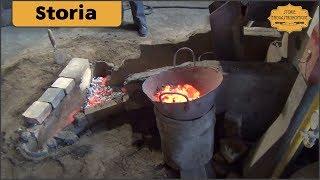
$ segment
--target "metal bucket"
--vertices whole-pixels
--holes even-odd
[[[193,52],[190,48],[184,47],[178,50],[174,55],[173,64],[174,68],[160,73],[156,75],[152,76],[145,80],[142,86],[144,92],[153,103],[160,112],[165,115],[173,119],[182,120],[187,120],[199,118],[209,111],[213,106],[216,93],[214,90],[219,87],[222,81],[223,77],[221,72],[215,69],[206,67],[196,67],[195,56]],[[187,102],[177,103],[166,103],[156,100],[154,96],[158,90],[163,86],[169,84],[174,85],[185,84],[189,84],[196,88],[200,93],[200,98],[191,101],[190,102],[186,96]],[[193,67],[176,67],[176,57],[178,53],[183,50],[188,50],[192,54],[194,65]],[[183,96],[185,95],[179,94]],[[163,94],[159,95],[162,96]]]
[[[188,121],[181,121],[169,118],[160,113],[156,108],[154,108],[157,124],[161,138],[161,147],[163,154],[164,158],[164,162],[174,169],[181,170],[185,170],[197,168],[202,167],[209,162],[213,155],[214,141],[215,112],[213,106],[211,110],[199,118]]]

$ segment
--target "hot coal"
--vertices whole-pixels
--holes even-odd
[[[109,87],[109,82],[111,79],[110,75],[105,77],[94,77],[91,82],[89,87],[87,90],[87,100],[84,105],[84,108],[88,108],[98,106],[96,105],[102,104],[109,101],[110,100],[114,99],[115,97],[119,97],[119,95],[123,95],[124,93],[121,89],[117,90],[117,89],[110,86]]]

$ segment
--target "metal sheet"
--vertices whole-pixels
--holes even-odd
[[[142,84],[143,91],[149,98],[161,113],[166,115],[174,119],[185,120],[189,120],[201,117],[201,116],[209,111],[214,104],[215,92],[214,90],[219,87],[221,83],[223,78],[222,73],[212,68],[202,67],[180,67],[165,71],[158,74],[150,77]],[[200,92],[200,98],[196,99],[192,101],[180,103],[163,103],[156,101],[154,96],[158,89],[167,84],[175,85],[182,84],[189,84],[197,88]]]
[[[224,60],[241,60],[243,50],[240,42],[241,38],[243,35],[241,28],[241,16],[242,18],[241,9],[241,2],[227,2],[221,5],[221,3],[217,4],[217,7],[213,6],[215,10],[211,13],[210,18],[210,22],[212,35],[213,45],[213,52],[216,53],[218,58]]]

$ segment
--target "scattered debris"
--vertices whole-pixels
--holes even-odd
[[[74,132],[70,131],[62,130],[64,131],[60,131],[54,138],[57,140],[58,144],[62,144],[71,145],[78,141],[79,139],[79,138]]]
[[[58,145],[57,141],[53,138],[51,138],[47,140],[47,143],[46,143],[49,148],[53,149],[57,148]]]
[[[30,136],[30,137],[26,143],[22,143],[18,144],[17,149],[23,156],[24,157],[27,159],[35,161],[41,160],[47,157],[48,157],[49,154],[47,146],[44,146],[40,148],[39,149],[36,137]]]
[[[81,79],[81,82],[79,86],[80,90],[85,93],[86,89],[89,88],[91,82],[92,76],[92,72],[90,68],[87,68],[84,73]]]
[[[220,140],[220,151],[223,156],[227,161],[230,164],[234,163],[236,161],[246,152],[248,148],[241,139],[231,138],[225,138]]]
[[[105,76],[107,77],[99,77],[93,78],[89,88],[88,87],[87,95],[87,99],[88,99],[85,105],[85,108],[92,107],[93,107],[99,104],[106,102],[110,99],[110,95],[113,93],[113,89],[109,86],[108,87],[108,83],[110,80],[110,76]]]
[[[69,131],[74,132],[75,130],[74,124],[72,123],[69,124],[65,127],[62,129],[65,131]]]
[[[76,134],[78,134],[82,132],[87,126],[90,123],[87,120],[87,119],[84,113],[83,112],[79,112],[73,117],[75,117],[74,126],[75,129],[74,130]]]
[[[24,131],[26,132],[22,132],[20,135],[20,140],[25,143],[27,143],[31,137],[32,136],[30,132],[28,131]]]
[[[27,129],[28,133],[29,131],[33,137],[38,138],[38,137],[40,130],[42,127],[41,125],[38,125],[34,126],[30,128]]]

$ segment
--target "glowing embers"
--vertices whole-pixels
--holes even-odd
[[[110,80],[110,76],[105,76],[107,77],[99,77],[93,78],[89,88],[88,87],[87,96],[86,108],[91,107],[93,107],[104,102],[108,101],[110,95],[113,93],[113,89],[108,85]]]
[[[178,85],[176,86],[170,85],[166,85],[156,92],[154,96],[156,100],[156,101],[160,101],[160,97],[161,98],[161,102],[166,103],[178,103],[185,102],[188,100],[186,99],[187,97],[189,101],[191,101],[200,97],[200,92],[195,88],[192,85],[186,84],[182,85]]]

